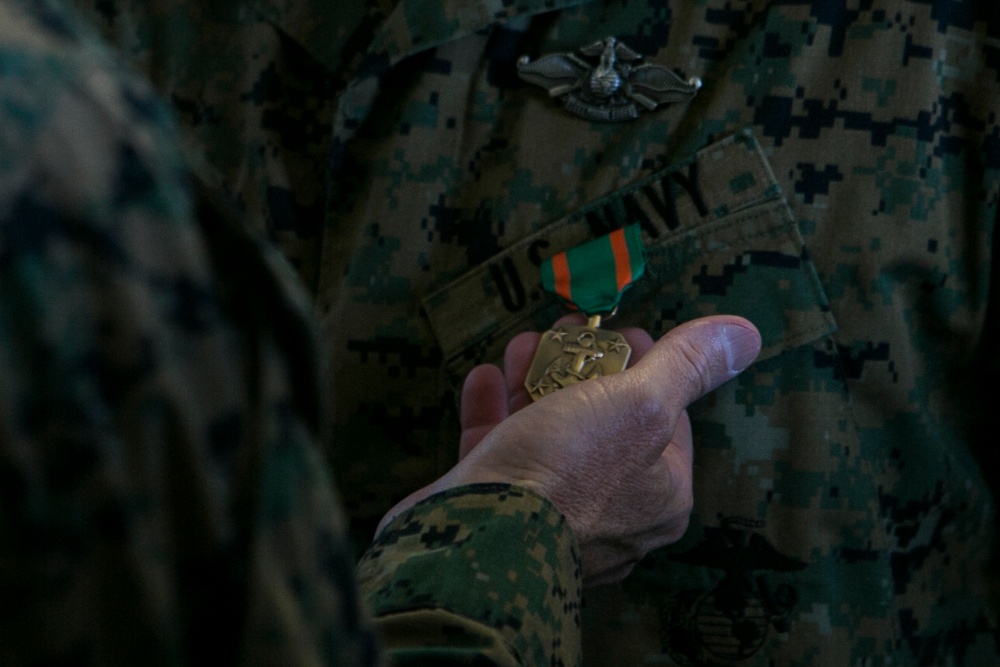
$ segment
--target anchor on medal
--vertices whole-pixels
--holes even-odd
[[[626,368],[632,350],[620,333],[599,328],[601,323],[615,314],[624,291],[643,274],[646,260],[638,225],[633,225],[559,254],[543,263],[541,267],[542,284],[547,290],[556,294],[573,309],[583,312],[589,318],[586,325],[562,325],[544,333],[535,354],[524,385],[533,400],[588,379],[614,374]]]

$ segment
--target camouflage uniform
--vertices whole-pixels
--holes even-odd
[[[585,656],[590,665],[694,665],[998,664],[994,589],[985,570],[997,533],[992,488],[981,467],[991,429],[988,397],[998,378],[998,279],[991,269],[1000,178],[1000,8],[989,0],[347,0],[268,0],[210,14],[197,3],[169,3],[175,10],[79,0],[94,7],[108,33],[172,95],[204,175],[242,204],[248,227],[269,230],[315,292],[322,344],[333,356],[330,432],[348,433],[351,449],[331,449],[349,513],[362,537],[399,493],[433,478],[452,462],[456,440],[455,380],[476,361],[496,361],[512,332],[546,327],[562,308],[540,289],[537,266],[544,258],[630,221],[642,224],[650,257],[648,275],[625,296],[616,324],[642,326],[656,335],[699,315],[736,312],[761,329],[765,347],[756,367],[691,409],[696,438],[695,516],[685,539],[648,557],[622,586],[591,591],[584,606]],[[649,60],[705,82],[697,97],[618,124],[585,121],[516,76],[518,57],[571,52],[608,36],[616,37]]]
[[[319,393],[313,328],[286,264],[254,243],[210,194],[191,187],[168,112],[149,87],[127,74],[99,38],[44,0],[0,0],[0,664],[378,664],[375,627],[364,612],[353,577],[354,556],[323,456],[317,446]],[[580,560],[563,517],[542,497],[510,486],[477,485],[439,494],[393,520],[368,554],[359,574],[391,655],[408,664],[575,664],[579,663]]]

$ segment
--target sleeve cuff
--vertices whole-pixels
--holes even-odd
[[[579,612],[582,592],[582,574],[576,542],[564,518],[549,501],[529,489],[502,484],[482,484],[459,487],[430,497],[394,518],[373,543],[357,567],[362,589],[376,618],[424,610],[440,610],[475,622],[487,633],[497,634],[523,664],[580,664]],[[446,642],[448,633],[438,633]],[[393,638],[387,636],[390,652]]]

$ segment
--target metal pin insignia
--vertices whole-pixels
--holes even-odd
[[[525,55],[517,63],[518,75],[525,81],[545,88],[553,98],[563,98],[566,110],[589,120],[613,122],[633,120],[639,117],[641,107],[652,112],[660,105],[690,100],[702,86],[701,80],[694,76],[685,81],[668,69],[658,65],[643,63],[642,56],[614,37],[607,37],[579,50],[580,55],[573,53],[545,55],[533,61]]]

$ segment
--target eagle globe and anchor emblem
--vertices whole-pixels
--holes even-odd
[[[642,56],[614,37],[607,37],[578,50],[580,55],[572,53],[546,55],[532,61],[528,56],[521,57],[517,65],[518,75],[525,81],[545,88],[553,98],[563,98],[566,110],[589,120],[614,122],[634,120],[639,117],[641,109],[654,110],[660,105],[690,100],[702,86],[701,80],[695,77],[684,80],[666,67],[642,62]]]
[[[680,591],[662,611],[661,639],[667,653],[680,665],[736,666],[757,655],[763,648],[772,632],[785,633],[791,631],[791,614],[798,604],[799,593],[792,574],[808,567],[807,563],[778,551],[759,530],[765,526],[763,522],[743,517],[720,517],[721,523],[716,527],[704,527],[704,539],[691,550],[667,557],[670,561],[718,570],[722,573],[710,589],[696,588]]]

